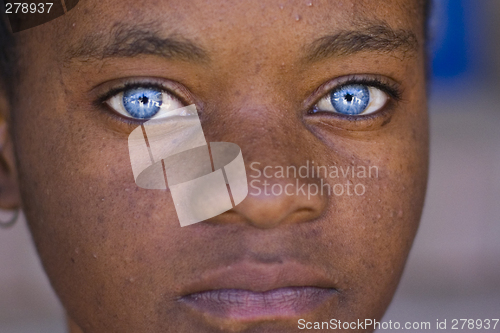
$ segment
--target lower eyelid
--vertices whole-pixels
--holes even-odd
[[[377,130],[383,129],[385,124],[389,123],[395,112],[398,106],[389,99],[385,106],[380,111],[367,114],[362,114],[357,116],[349,115],[333,112],[323,112],[312,114],[307,118],[307,122],[313,132],[322,129],[327,130],[329,134],[333,132],[339,135],[346,135],[348,136],[357,135],[353,133],[369,132]]]

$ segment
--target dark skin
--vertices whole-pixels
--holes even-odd
[[[3,208],[22,207],[47,274],[66,309],[71,333],[125,332],[296,332],[299,317],[309,321],[381,319],[397,286],[420,219],[427,177],[428,137],[425,80],[425,60],[422,11],[419,1],[317,1],[261,2],[215,1],[85,1],[61,18],[18,34],[21,72],[11,103],[2,98],[3,127],[11,134],[4,136],[2,190],[0,200]],[[240,146],[247,166],[256,161],[264,165],[301,166],[308,160],[320,165],[362,165],[379,167],[379,178],[362,180],[367,190],[363,196],[267,196],[250,195],[235,209],[198,224],[180,228],[169,191],[140,189],[134,184],[126,137],[141,123],[115,115],[101,98],[106,91],[129,81],[153,80],[167,88],[187,105],[196,103],[207,141],[233,142]],[[272,318],[262,317],[244,320],[200,310],[179,301],[214,271],[243,263],[280,285],[279,266],[293,262],[308,267],[324,277],[322,287],[334,290],[333,295],[305,313]],[[346,117],[327,112],[311,114],[310,110],[325,94],[347,79],[376,80],[399,90],[380,111],[365,117]],[[119,51],[120,39],[113,42],[110,37],[129,33],[132,26],[143,31],[126,40],[136,44],[146,36],[191,43],[181,52],[172,52],[172,43],[158,51]],[[342,41],[332,49],[317,49],[319,38],[335,35]],[[300,179],[304,184],[318,183],[318,179]],[[360,42],[363,36],[373,36],[369,41]]]

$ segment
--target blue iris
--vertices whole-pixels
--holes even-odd
[[[136,118],[145,119],[153,117],[159,111],[162,104],[162,91],[152,88],[144,88],[140,87],[126,90],[123,94],[123,105],[125,109],[131,116]]]
[[[333,91],[330,98],[332,105],[337,112],[348,115],[356,115],[360,114],[365,110],[368,105],[370,101],[370,94],[368,89],[366,86],[358,84],[352,84],[341,87],[340,89]]]

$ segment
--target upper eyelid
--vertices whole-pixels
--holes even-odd
[[[304,102],[304,108],[308,110],[315,106],[319,101],[330,93],[347,85],[352,84],[362,84],[374,87],[380,89],[389,95],[390,98],[399,101],[403,95],[404,91],[401,83],[391,78],[375,74],[376,75],[368,74],[353,74],[339,77],[327,81],[314,90]]]
[[[176,98],[178,98],[175,93],[171,92],[170,90],[166,89],[163,87],[155,85],[141,84],[132,84],[128,85],[128,84],[125,86],[111,89],[101,97],[102,101],[105,102],[109,100],[111,98],[130,89],[139,88],[152,89],[156,89],[169,94]]]
[[[355,84],[359,85],[363,85],[373,87],[379,89],[383,91],[393,98],[398,99],[400,94],[399,90],[393,87],[378,80],[366,79],[354,79],[340,84],[328,90],[327,93],[342,89],[344,87]]]
[[[140,87],[146,88],[157,89],[168,94],[177,99],[182,103],[186,105],[193,104],[193,97],[187,88],[186,88],[181,84],[173,81],[157,78],[123,78],[104,83],[93,89],[91,92],[96,105],[101,105],[114,96],[129,89]]]
[[[143,124],[148,119],[143,119],[125,116],[120,112],[116,110],[110,105],[109,101],[113,98],[117,97],[118,94],[124,93],[127,89],[131,89],[139,87],[150,88],[160,90],[163,94],[163,92],[167,93],[177,100],[182,104],[189,105],[187,101],[181,98],[176,94],[171,91],[174,89],[168,89],[163,85],[145,81],[143,82],[126,82],[114,87],[109,88],[96,99],[93,103],[96,107],[106,112],[113,120],[125,123],[129,126],[135,126]],[[123,102],[121,102],[123,107]]]

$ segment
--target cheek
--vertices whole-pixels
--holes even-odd
[[[53,285],[66,307],[73,313],[83,313],[93,308],[102,308],[115,311],[131,299],[145,309],[154,302],[140,304],[145,298],[154,299],[143,290],[152,291],[151,281],[140,280],[139,276],[149,276],[151,280],[162,279],[162,283],[152,285],[168,285],[175,276],[165,269],[155,276],[153,272],[159,261],[167,259],[167,255],[160,255],[156,244],[165,244],[163,250],[167,253],[181,240],[176,233],[179,225],[170,194],[165,191],[140,189],[135,184],[129,159],[127,135],[103,130],[84,112],[76,112],[57,99],[44,98],[40,93],[37,100],[38,109],[34,110],[20,104],[17,120],[16,142],[24,209],[42,260]],[[111,313],[103,314],[101,320],[112,317]],[[164,294],[166,290],[157,290],[156,295]],[[83,304],[94,305],[83,309]],[[163,266],[168,267],[170,263],[164,261]]]
[[[343,187],[343,195],[332,195],[324,231],[322,243],[330,244],[329,256],[331,261],[336,261],[345,271],[345,285],[349,285],[350,289],[346,291],[346,310],[355,308],[356,316],[370,318],[381,316],[391,299],[401,275],[409,251],[418,226],[423,205],[427,180],[428,148],[428,130],[425,101],[423,88],[421,93],[417,92],[419,103],[408,104],[400,108],[387,126],[376,133],[372,133],[369,138],[354,139],[335,136],[325,142],[331,157],[338,167],[354,167],[355,173],[348,173],[347,180],[340,174],[338,179],[328,179],[331,186],[337,186],[338,194]],[[347,195],[346,190],[348,181],[351,185],[351,196]],[[366,173],[358,171],[360,166],[365,167]],[[368,171],[371,166],[373,171],[370,177]],[[331,156],[333,146],[336,154]]]

